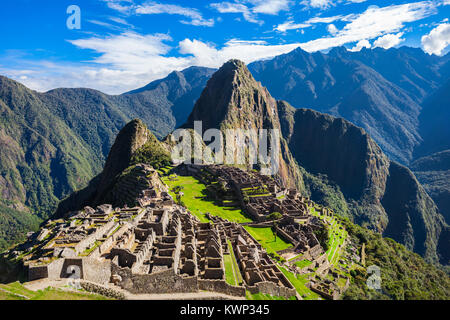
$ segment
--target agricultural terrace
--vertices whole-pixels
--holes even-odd
[[[336,265],[344,253],[344,243],[348,235],[348,234],[344,227],[339,222],[337,218],[333,216],[332,217],[328,216],[321,215],[313,206],[310,213],[329,223],[328,228],[329,226],[329,239],[328,243],[329,247],[326,253],[329,261],[332,265]]]
[[[283,267],[279,267],[282,272],[288,279],[292,284],[303,299],[308,300],[322,300],[321,296],[318,294],[314,292],[306,286],[309,280],[308,281],[309,274],[298,274],[297,276],[287,270]]]
[[[292,247],[292,244],[286,242],[278,236],[275,239],[275,235],[270,227],[263,228],[259,228],[244,226],[244,227],[250,234],[254,238],[255,238],[269,254],[272,253],[276,254],[277,251],[284,250],[288,248]]]
[[[201,222],[210,222],[205,215],[208,211],[211,215],[221,217],[230,221],[240,223],[251,222],[252,220],[245,216],[243,212],[240,208],[228,207],[223,207],[218,205],[212,200],[208,199],[206,190],[206,186],[194,177],[190,176],[180,176],[174,174],[161,176],[162,181],[169,187],[169,194],[176,200],[176,196],[172,189],[178,186],[182,187],[181,191],[184,195],[181,199],[188,210],[193,214],[200,219]]]
[[[231,241],[228,240],[228,248],[230,253],[225,255],[224,256],[226,280],[230,285],[241,285],[243,282],[242,276],[236,260],[231,242]]]

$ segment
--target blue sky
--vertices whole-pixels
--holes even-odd
[[[113,94],[121,93],[144,85],[153,80],[164,77],[173,70],[180,70],[193,65],[217,67],[232,58],[238,58],[248,63],[282,54],[299,47],[307,51],[326,51],[335,46],[344,46],[349,50],[379,47],[387,49],[404,45],[423,48],[429,54],[443,55],[449,51],[450,35],[450,0],[409,1],[361,0],[220,0],[162,1],[134,0],[16,0],[0,2],[0,24],[2,31],[0,46],[0,74],[8,76],[36,90],[43,91],[58,87],[89,87]],[[80,9],[81,29],[68,29],[66,21],[72,15],[67,13],[69,5],[77,5]]]

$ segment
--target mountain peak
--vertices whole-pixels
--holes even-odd
[[[192,128],[195,121],[202,120],[204,129],[228,127],[237,128],[262,128],[263,119],[274,118],[276,111],[276,103],[265,88],[260,83],[255,80],[244,62],[234,59],[225,63],[210,79],[200,98],[196,104],[184,127],[188,128]]]
[[[135,119],[130,122],[119,132],[107,158],[101,179],[100,187],[97,194],[97,198],[103,195],[106,190],[114,180],[115,177],[130,165],[132,155],[147,142],[151,134],[144,123],[139,119]]]

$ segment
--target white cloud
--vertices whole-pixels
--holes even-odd
[[[217,49],[213,46],[198,40],[186,39],[180,42],[180,53],[190,55],[192,59],[192,63],[196,65],[200,64],[204,66],[213,67],[220,67],[222,64],[230,59],[239,59],[247,63],[266,58],[272,57],[292,51],[294,49],[299,47],[299,44],[275,45],[269,45],[264,42],[258,41],[252,41],[232,40],[227,42],[223,48]]]
[[[260,13],[267,14],[276,15],[281,11],[287,11],[289,10],[290,2],[289,0],[250,0],[251,3],[255,5],[251,10],[255,13]]]
[[[443,4],[446,5],[450,5],[450,0],[443,0]]]
[[[143,15],[160,14],[179,15],[190,19],[179,21],[184,24],[188,24],[196,26],[205,26],[210,27],[214,26],[214,19],[205,19],[199,10],[194,8],[183,7],[178,5],[158,3],[159,2],[149,1],[137,6],[133,0],[101,0],[106,2],[109,8],[116,10],[124,14],[131,15],[141,14]]]
[[[282,11],[288,11],[292,1],[290,0],[237,0],[234,2],[226,2],[212,3],[210,6],[216,10],[221,13],[241,13],[246,21],[254,23],[263,24],[262,20],[258,19],[258,14],[278,15]]]
[[[120,12],[124,14],[128,14],[133,7],[133,0],[102,0],[102,1],[107,3],[107,6],[112,9]]]
[[[401,33],[393,34],[388,34],[378,38],[374,42],[373,46],[374,48],[379,47],[386,49],[388,49],[395,46],[406,40],[401,38],[403,36],[403,32],[399,32]]]
[[[301,2],[303,3],[301,4],[315,8],[319,8],[323,9],[327,8],[332,5],[332,1],[330,0],[305,0]]]
[[[339,31],[334,24],[329,24],[327,27],[328,32],[333,35],[336,35],[338,32]]]
[[[362,48],[371,48],[371,45],[369,41],[365,39],[363,40],[358,41],[356,45],[352,49],[348,49],[350,50],[348,51],[357,52],[361,51]]]
[[[302,48],[307,51],[315,51],[324,50],[332,47],[339,46],[349,43],[356,42],[365,39],[373,39],[387,34],[401,31],[405,27],[405,23],[412,22],[419,20],[434,14],[437,12],[434,2],[428,1],[398,5],[393,5],[381,8],[374,6],[369,7],[366,11],[360,14],[346,19],[351,21],[346,25],[333,37],[329,37],[321,38],[302,44]]]
[[[221,2],[223,3],[213,3],[212,2],[211,7],[215,9],[220,13],[241,13],[246,21],[253,23],[258,23],[260,24],[264,22],[259,20],[258,20],[255,14],[252,13],[248,7],[240,3]]]
[[[279,25],[274,28],[274,30],[282,32],[286,32],[288,30],[300,29],[305,28],[311,27],[315,24],[324,23],[328,24],[338,20],[343,21],[349,21],[352,17],[356,16],[352,14],[351,15],[343,16],[342,15],[326,17],[317,16],[309,19],[306,21],[302,23],[296,23],[292,20],[289,20],[284,23]]]
[[[138,14],[150,15],[153,14],[161,14],[180,15],[186,17],[190,19],[190,21],[182,20],[180,22],[197,26],[208,26],[210,27],[214,25],[214,19],[204,19],[201,13],[196,9],[192,8],[188,8],[177,5],[156,3],[157,2],[147,2],[146,4],[135,6],[135,13]]]
[[[240,59],[247,63],[257,60],[272,57],[289,52],[298,47],[300,44],[276,45],[270,45],[263,41],[246,41],[233,39],[229,41],[222,47],[218,48],[213,44],[207,43],[194,39],[187,39],[175,44],[169,35],[163,34],[142,35],[132,32],[127,32],[119,35],[104,37],[95,37],[68,41],[81,49],[92,50],[99,56],[91,61],[80,63],[57,63],[46,61],[23,62],[17,63],[22,69],[16,70],[10,67],[0,68],[0,73],[21,81],[26,85],[35,90],[44,91],[58,87],[85,87],[94,88],[110,94],[117,94],[143,86],[151,81],[165,77],[174,70],[182,70],[192,65],[211,67],[219,67],[225,62],[233,58]]]
[[[444,23],[431,30],[429,34],[425,35],[421,38],[422,45],[424,49],[427,53],[432,54],[441,55],[442,53],[447,47],[450,43],[450,24]]]
[[[288,30],[292,30],[310,27],[312,25],[303,23],[299,24],[294,23],[291,19],[290,21],[288,21],[275,27],[274,30],[276,30],[280,32],[285,32]]]

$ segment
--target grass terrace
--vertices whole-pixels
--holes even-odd
[[[327,255],[329,262],[333,265],[337,265],[344,251],[343,246],[344,242],[348,235],[347,231],[345,230],[336,217],[322,216],[313,206],[310,210],[312,215],[314,215],[325,221],[329,222],[329,248],[327,251]]]
[[[276,253],[276,251],[284,250],[288,248],[292,247],[292,244],[286,242],[278,236],[275,238],[271,228],[270,227],[264,228],[257,228],[247,226],[243,227],[265,248],[268,253]]]
[[[201,222],[209,222],[205,215],[208,212],[215,216],[219,216],[233,222],[242,223],[253,221],[244,215],[243,211],[239,208],[225,207],[218,206],[214,201],[207,198],[205,185],[195,178],[191,176],[176,176],[176,178],[171,179],[167,176],[160,177],[164,183],[169,186],[169,192],[174,199],[176,199],[175,195],[171,190],[178,185],[183,187],[182,191],[184,194],[182,200],[187,208],[189,210],[197,217],[199,218]]]
[[[294,263],[295,265],[301,269],[307,267],[312,264],[312,262],[308,260],[304,259],[305,260],[301,260]]]
[[[292,273],[288,271],[284,268],[280,266],[280,269],[282,272],[288,279],[292,284],[303,299],[308,300],[322,300],[322,299],[320,295],[312,291],[307,287],[306,288],[306,284],[308,281],[308,276],[310,275],[305,274],[296,276]]]

